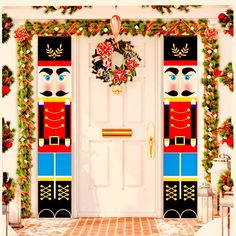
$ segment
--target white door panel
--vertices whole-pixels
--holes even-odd
[[[138,37],[133,38],[125,36],[121,36],[122,40],[131,41],[134,46],[134,50],[139,54],[142,59],[140,66],[137,69],[137,74],[133,82],[129,82],[121,95],[114,95],[108,84],[96,79],[92,71],[91,58],[98,43],[104,41],[106,37],[97,37],[89,38],[79,37],[79,81],[80,85],[79,94],[79,127],[78,134],[80,137],[79,147],[80,151],[79,162],[79,196],[79,215],[110,216],[136,216],[140,215],[152,216],[156,216],[156,156],[152,159],[149,158],[148,126],[149,122],[155,123],[155,98],[156,94],[155,77],[155,72],[156,38]],[[133,133],[132,137],[106,138],[102,137],[102,128],[128,128],[132,129]]]

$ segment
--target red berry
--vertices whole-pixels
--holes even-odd
[[[77,9],[80,9],[78,10],[82,9],[82,6],[78,6]]]
[[[154,5],[150,6],[153,8],[151,9],[156,9],[156,6]]]

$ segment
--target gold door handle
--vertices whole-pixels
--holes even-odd
[[[154,155],[154,125],[151,121],[148,125],[148,134],[149,150],[149,155],[150,159],[153,159]]]
[[[150,159],[154,158],[153,157],[153,138],[151,135],[149,138],[149,151]]]

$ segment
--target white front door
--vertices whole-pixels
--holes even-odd
[[[79,192],[78,196],[79,210],[79,215],[100,216],[156,216],[157,208],[156,200],[157,196],[157,178],[156,173],[157,165],[157,160],[156,149],[152,160],[150,159],[149,152],[150,145],[148,137],[150,122],[155,126],[156,120],[156,94],[157,88],[155,80],[156,54],[156,38],[120,36],[120,39],[133,42],[134,49],[142,59],[140,66],[137,69],[137,75],[133,82],[129,82],[121,95],[114,95],[108,84],[96,79],[94,74],[92,74],[91,59],[97,44],[104,41],[107,37],[79,37],[79,75],[77,79],[79,82],[79,93],[78,98],[79,112],[79,127],[77,131],[78,144],[80,152],[78,157],[79,163]],[[131,128],[133,133],[132,137],[102,137],[102,128]],[[158,192],[162,188],[158,188]]]

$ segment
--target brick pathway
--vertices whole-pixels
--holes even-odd
[[[43,219],[27,219],[22,221],[25,228],[18,230],[19,236],[120,236],[124,235],[129,236],[146,236],[150,235],[161,236],[194,236],[194,233],[199,229],[201,225],[199,221],[195,219],[168,219],[146,218],[133,218],[82,218],[66,220],[64,219],[47,220]]]

